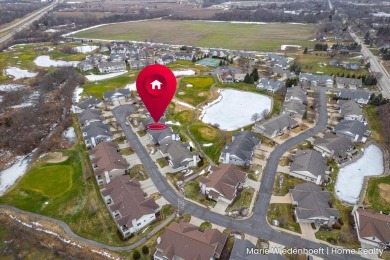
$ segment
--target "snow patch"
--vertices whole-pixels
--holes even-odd
[[[339,173],[337,177],[335,188],[336,194],[339,199],[350,204],[354,204],[358,201],[361,190],[363,185],[364,177],[367,176],[377,176],[383,174],[384,170],[384,165],[383,152],[378,146],[371,144],[366,149],[362,157],[355,162],[346,166],[346,167],[341,168]]]
[[[174,125],[178,126],[182,125],[178,122],[168,121],[165,123],[169,125]]]
[[[41,55],[43,56],[38,56],[34,61],[35,64],[40,67],[57,67],[70,66],[75,67],[80,62],[76,61],[69,61],[53,60],[47,55]]]
[[[63,133],[63,137],[65,137],[68,141],[70,143],[74,142],[76,139],[77,138],[76,135],[74,127],[70,127],[66,129]]]
[[[5,85],[0,85],[0,91],[6,92],[10,92],[20,90],[26,87],[25,85],[9,84]]]
[[[15,79],[13,80],[18,80],[24,78],[32,78],[39,74],[38,73],[27,71],[29,70],[25,70],[15,67],[9,67],[5,69],[4,74],[7,75],[11,76]]]
[[[74,48],[77,52],[84,53],[84,54],[92,52],[100,47],[96,46],[82,45],[84,46],[78,46]]]
[[[220,97],[210,104],[204,107],[200,119],[205,123],[213,125],[218,124],[220,129],[230,131],[235,130],[253,123],[252,116],[256,113],[261,114],[262,111],[267,109],[269,112],[271,109],[271,98],[263,95],[247,92],[228,89],[220,91]]]
[[[93,74],[85,76],[89,81],[98,81],[113,78],[124,74],[127,73],[127,70],[119,72],[118,72],[106,74],[100,75],[95,75]]]
[[[80,86],[77,86],[74,91],[73,94],[73,102],[78,103],[80,101],[81,97],[81,93],[82,93],[84,89],[79,87]]]
[[[48,29],[46,30],[45,31],[45,32],[50,33],[54,33],[60,31],[57,29]]]
[[[125,89],[129,89],[131,91],[136,91],[136,83],[131,83],[126,85]]]
[[[195,73],[195,71],[191,70],[174,70],[173,73],[175,76],[175,77],[186,76],[194,75]]]
[[[9,188],[15,184],[17,180],[25,174],[30,162],[30,156],[31,154],[28,155],[20,157],[17,158],[13,165],[4,170],[0,172],[0,195],[3,195]]]
[[[303,47],[299,45],[281,45],[281,50],[283,50],[283,51],[288,49],[289,48],[295,48],[299,49]]]
[[[192,108],[190,109],[195,109],[195,107],[187,103],[180,101],[179,101],[175,99],[171,100],[175,103],[176,103],[185,107]]]
[[[213,145],[213,143],[206,143],[208,144],[203,144],[203,147],[209,147]]]

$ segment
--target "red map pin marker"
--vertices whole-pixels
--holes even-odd
[[[168,68],[162,65],[155,64],[146,67],[141,71],[136,80],[136,88],[139,95],[152,117],[155,123],[147,126],[148,130],[149,129],[157,130],[166,128],[166,125],[157,123],[160,119],[164,113],[164,112],[171,101],[175,93],[176,89],[176,78],[172,71]]]

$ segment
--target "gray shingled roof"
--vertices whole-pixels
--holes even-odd
[[[103,116],[101,111],[96,109],[86,109],[78,115],[78,119],[80,124],[83,125],[88,121],[94,120],[97,121],[104,121],[105,119]]]
[[[230,153],[230,155],[234,155],[244,161],[251,160],[252,158],[252,154],[255,147],[256,146],[260,143],[260,139],[252,132],[248,131],[243,131],[245,132],[240,132],[233,135],[234,139],[231,143],[227,143],[225,147],[222,152],[225,153]]]
[[[269,136],[273,134],[275,131],[279,131],[287,127],[290,127],[295,126],[299,123],[293,119],[289,116],[284,114],[282,114],[263,122],[262,122],[256,125],[255,128],[263,127],[264,128],[263,132]]]
[[[327,167],[326,163],[326,159],[318,152],[313,150],[298,150],[290,166],[290,170],[291,172],[298,171],[305,171],[309,172],[315,176],[324,176]]]
[[[341,89],[338,94],[339,98],[344,99],[354,100],[356,102],[360,102],[358,101],[363,100],[367,101],[370,99],[371,95],[371,93],[367,91],[363,90],[357,90]]]
[[[349,116],[354,116],[354,115],[358,116],[363,115],[363,114],[360,107],[355,101],[349,100],[345,102],[341,102],[343,100],[340,100],[340,109],[340,113],[342,117]]]
[[[119,94],[119,95],[124,97],[126,96],[130,96],[130,90],[128,89],[117,89],[119,90],[114,90],[106,91],[103,96],[105,100],[111,99],[115,94]]]
[[[78,103],[77,106],[78,107],[81,109],[85,109],[89,108],[94,107],[94,106],[99,104],[103,102],[102,101],[94,97],[91,97]]]
[[[356,85],[357,87],[361,87],[363,83],[362,84],[362,79],[349,78],[343,77],[336,77],[336,82],[337,84],[350,85]]]
[[[322,191],[321,187],[318,186],[312,183],[306,183],[302,184],[296,185],[294,189],[290,190],[292,197],[293,201],[297,202],[296,213],[299,219],[308,219],[312,218],[321,217],[330,218],[331,216],[338,217],[340,214],[338,210],[329,206],[330,194],[328,191]]]
[[[294,113],[303,116],[306,110],[306,105],[300,102],[302,101],[295,100],[292,100],[284,102],[283,107],[283,111],[289,113]]]
[[[174,169],[186,165],[186,162],[183,162],[184,160],[193,158],[193,155],[197,155],[198,154],[192,152],[187,148],[189,144],[185,144],[180,141],[170,141],[160,146],[159,149],[160,150],[164,153],[168,153],[171,158],[171,160]]]
[[[361,141],[364,136],[366,136],[366,135],[369,130],[368,126],[367,126],[363,123],[357,120],[343,120],[335,127],[334,132],[338,133],[352,137],[351,134],[354,136],[359,135],[359,139],[356,141]]]
[[[320,147],[324,147],[328,150],[334,152],[334,156],[339,157],[344,157],[347,155],[347,151],[353,148],[354,146],[353,142],[351,140],[344,136],[337,135],[333,133],[326,133],[323,138],[317,138],[314,140],[313,145]]]
[[[306,102],[307,101],[307,97],[306,92],[302,87],[298,86],[292,86],[294,87],[287,88],[286,97],[285,95],[285,100],[296,99],[302,100],[302,102]]]
[[[234,245],[232,250],[231,253],[229,260],[283,260],[288,259],[283,256],[279,254],[247,254],[247,248],[250,249],[256,249],[257,247],[249,241],[240,239],[235,239]]]

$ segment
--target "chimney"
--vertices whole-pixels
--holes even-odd
[[[193,166],[195,167],[197,164],[197,155],[195,154],[193,154]]]
[[[226,154],[225,163],[230,163],[230,154],[228,151]]]

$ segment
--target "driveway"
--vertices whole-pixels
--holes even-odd
[[[316,231],[317,230],[313,229],[310,223],[300,223],[300,225],[302,233],[301,237],[305,239],[311,240],[312,241],[316,241],[315,233]]]
[[[248,178],[246,181],[246,185],[255,189],[255,191],[259,191],[260,186],[260,182],[259,181],[255,181]]]
[[[142,190],[149,195],[153,194],[154,193],[158,193],[158,191],[152,180],[150,178],[144,181],[140,181]]]
[[[133,155],[129,155],[123,156],[130,165],[132,166],[140,164],[142,164],[139,158],[138,158],[137,154],[131,154]]]
[[[274,203],[287,204],[292,204],[292,199],[290,193],[288,193],[284,196],[278,196],[272,195],[271,198],[270,203]]]
[[[211,208],[210,210],[219,214],[220,214],[224,215],[225,213],[226,208],[229,206],[226,202],[220,201],[218,201],[214,208]]]

